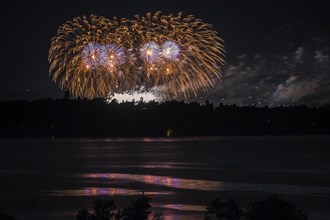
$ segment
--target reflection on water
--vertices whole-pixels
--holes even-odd
[[[91,173],[83,175],[84,178],[101,179],[122,180],[126,180],[145,183],[143,184],[148,184],[164,186],[171,188],[184,189],[196,190],[203,191],[241,191],[260,192],[275,193],[280,194],[297,195],[324,196],[330,194],[330,187],[310,186],[291,185],[281,184],[272,184],[250,183],[240,183],[230,182],[216,181],[212,181],[193,179],[177,178],[166,176],[143,175],[135,174],[109,173]]]
[[[104,179],[121,180],[127,180],[145,183],[146,184],[160,185],[172,188],[187,189],[206,191],[216,191],[221,190],[222,186],[221,182],[217,181],[210,181],[193,179],[177,178],[166,176],[143,175],[133,174],[110,173],[92,173],[83,175],[83,177],[88,178]]]
[[[206,206],[198,205],[182,204],[166,204],[164,205],[160,205],[158,206],[156,205],[154,206],[164,208],[171,209],[186,211],[193,211],[202,212],[206,210]]]
[[[91,187],[87,187],[85,188],[78,189],[64,190],[56,190],[50,191],[48,195],[55,196],[126,196],[141,195],[141,191],[134,190],[130,189],[118,188],[105,188]],[[173,192],[165,191],[159,191],[155,192],[144,192],[143,191],[144,195],[150,196],[155,195],[168,195],[173,194]]]
[[[146,190],[145,194],[151,197],[154,206],[164,213],[166,220],[188,219],[192,220],[203,219],[201,205],[206,206],[207,202],[216,197],[225,198],[229,194],[239,201],[248,199],[257,200],[262,196],[266,197],[270,194],[286,195],[306,207],[306,211],[325,214],[323,218],[329,219],[330,214],[327,203],[330,197],[330,184],[329,136],[319,137],[224,137],[198,138],[134,139],[65,139],[26,139],[0,140],[0,207],[5,210],[18,210],[14,214],[20,217],[26,214],[26,206],[34,202],[41,216],[35,216],[28,218],[34,220],[55,219],[72,220],[78,209],[88,205],[99,196],[120,197],[119,199],[128,204],[131,196],[141,196],[141,189]],[[22,200],[21,204],[16,202]]]
[[[186,170],[211,170],[218,169],[220,168],[213,165],[214,164],[209,165],[211,164],[206,165],[201,163],[183,163],[163,162],[143,162],[142,164],[134,163],[126,164],[120,163],[122,164],[111,164],[91,165],[91,167],[96,169],[105,168],[132,168],[137,169],[135,168],[154,169],[172,169],[179,170],[177,169]]]

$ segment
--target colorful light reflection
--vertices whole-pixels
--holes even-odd
[[[128,180],[137,182],[141,182],[147,184],[158,185],[165,186],[170,188],[189,189],[193,190],[210,191],[217,191],[222,189],[223,187],[221,182],[215,181],[200,180],[194,179],[177,178],[166,176],[145,175],[133,174],[110,173],[89,173],[82,176],[86,178],[101,179],[124,180]]]
[[[164,205],[160,205],[156,207],[158,207],[170,209],[180,210],[185,211],[194,211],[201,212],[205,211],[205,206],[203,205],[199,205],[183,204],[168,204]]]
[[[50,191],[49,195],[54,196],[128,196],[141,195],[142,192],[137,190],[128,189],[122,188],[108,188],[88,187],[83,187],[85,188],[74,189],[62,190],[58,190]],[[155,192],[151,191],[146,191],[148,192],[143,192],[145,196],[162,195],[168,195],[173,194],[173,192],[165,191],[159,191]]]

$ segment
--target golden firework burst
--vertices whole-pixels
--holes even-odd
[[[59,81],[61,88],[69,90],[73,96],[90,98],[99,97],[104,97],[115,92],[121,92],[143,86],[147,88],[159,87],[163,96],[169,98],[183,95],[184,97],[197,96],[199,90],[207,90],[214,85],[214,78],[222,76],[220,67],[224,64],[224,50],[223,41],[212,28],[210,24],[205,23],[200,19],[196,19],[191,15],[182,18],[182,13],[175,15],[162,15],[159,11],[153,14],[149,13],[141,17],[137,15],[131,20],[123,18],[119,20],[115,17],[111,19],[94,15],[75,18],[59,27],[57,34],[52,40],[49,53],[50,71],[54,81]]]

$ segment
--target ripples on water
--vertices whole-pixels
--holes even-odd
[[[107,188],[89,187],[85,187],[81,189],[61,190],[57,190],[49,191],[48,195],[55,196],[133,196],[137,195],[139,196],[141,195],[141,191],[129,189],[121,188]],[[148,192],[143,192],[145,196],[162,195],[169,195],[174,193],[172,192],[160,191],[154,192],[146,191]]]
[[[195,179],[176,178],[167,176],[160,176],[117,173],[90,173],[81,175],[81,177],[91,179],[125,180],[135,182],[140,182],[144,184],[163,186],[170,188],[204,191],[240,191],[263,192],[292,195],[302,195],[325,196],[330,193],[330,187],[321,187],[303,186],[295,185],[273,184],[238,183],[218,181],[210,181]],[[50,192],[49,195],[60,196],[114,196],[141,195],[142,192],[146,195],[169,195],[175,193],[172,191],[158,191],[150,192],[152,191],[141,192],[140,190],[136,190],[120,188],[108,188],[88,187],[88,188],[65,190],[55,190]]]
[[[196,190],[209,191],[218,191],[221,187],[221,182],[215,181],[208,181],[195,179],[191,179],[177,178],[166,176],[141,175],[133,174],[110,173],[93,173],[89,174],[83,175],[83,177],[88,178],[102,179],[125,180],[140,182],[147,184],[151,184],[169,187],[171,188],[186,189]]]
[[[181,138],[161,139],[153,138],[86,140],[79,139],[61,140],[32,139],[28,140],[0,140],[1,145],[0,152],[0,192],[3,198],[0,206],[5,207],[11,205],[10,200],[21,199],[23,194],[27,203],[32,201],[54,210],[55,214],[50,212],[40,219],[47,219],[51,216],[61,213],[71,213],[66,219],[73,219],[72,213],[85,206],[72,207],[72,201],[84,201],[88,204],[97,197],[110,197],[116,200],[127,197],[128,203],[131,198],[135,198],[143,193],[148,196],[152,197],[152,206],[163,210],[167,220],[186,219],[202,219],[207,202],[222,195],[268,195],[273,194],[288,195],[290,199],[295,196],[309,202],[307,206],[330,200],[330,168],[329,137],[312,137],[308,138],[294,137],[222,137],[220,138]],[[25,216],[26,212],[23,207],[21,211]],[[18,205],[13,201],[12,206]],[[327,213],[327,208],[322,210]]]

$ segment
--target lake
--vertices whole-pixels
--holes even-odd
[[[203,219],[205,207],[212,199],[219,198],[225,199],[233,198],[244,208],[252,200],[264,199],[271,195],[277,194],[281,197],[291,199],[298,207],[309,213],[310,219],[330,219],[329,203],[330,199],[330,136],[316,136],[234,137],[145,138],[85,139],[0,139],[0,209],[12,214],[19,219],[74,219],[79,209],[91,207],[91,202],[97,198],[114,199],[117,206],[123,207],[143,194],[152,198],[153,209],[163,212],[165,219]]]

